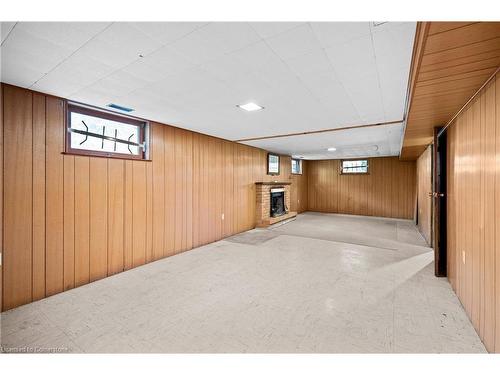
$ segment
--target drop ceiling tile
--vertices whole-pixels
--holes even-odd
[[[406,99],[406,94],[408,79],[407,75],[408,73],[406,69],[395,70],[390,74],[381,75],[381,93],[384,105],[385,114],[388,121],[395,120],[399,120],[403,118]]]
[[[223,22],[219,23],[211,23],[199,29],[179,40],[171,44],[173,48],[193,61],[200,63],[206,62],[219,56],[245,47],[260,40],[260,38],[248,24],[244,23],[238,23]]]
[[[198,29],[206,25],[206,23],[200,22],[134,22],[132,25],[146,34],[150,37],[163,45],[176,41]]]
[[[258,33],[261,38],[265,39],[276,35],[294,28],[301,25],[305,23],[295,22],[250,22],[251,27]]]
[[[132,52],[137,55],[139,54],[146,55],[161,47],[161,44],[154,40],[150,37],[131,24],[129,23],[119,23],[114,23],[97,36],[98,39],[114,45],[124,50]]]
[[[230,75],[229,74],[217,76],[216,77],[228,87],[230,87],[234,93],[234,105],[253,101],[254,102],[264,101],[270,94],[271,89],[266,81],[260,77],[254,72],[241,72],[241,73]]]
[[[159,81],[149,85],[148,88],[154,93],[160,97],[174,99],[182,94],[191,94],[195,95],[197,91],[207,87],[215,86],[219,83],[205,71],[199,67],[195,67],[177,74],[170,75]]]
[[[347,79],[342,82],[344,87],[361,118],[362,123],[372,123],[385,121],[385,114],[377,74],[375,73],[362,76],[357,76],[356,79],[351,80]]]
[[[275,89],[279,92],[285,95],[293,90],[303,90],[304,87],[300,80],[288,67],[284,62],[279,61],[274,64],[270,64],[263,67],[254,73],[261,78],[268,86]]]
[[[82,47],[79,52],[86,56],[90,57],[112,67],[118,68],[122,68],[139,59],[141,55],[146,56],[162,46],[136,28],[129,24],[115,23],[101,33]]]
[[[0,76],[0,81],[21,87],[29,87],[43,76],[44,73],[34,68],[33,64],[27,63],[26,59],[17,59],[15,54],[10,54],[7,57],[2,47],[1,55]]]
[[[0,41],[2,44],[14,27],[16,23],[17,22],[1,22],[0,25]]]
[[[350,97],[342,84],[333,80],[323,77],[324,78],[311,89],[312,93],[316,96],[323,107],[326,118],[328,118],[330,124],[327,128],[332,128],[341,127],[350,124],[359,124],[361,120],[356,109]]]
[[[312,50],[322,48],[308,23],[298,27],[297,27],[270,38],[266,39],[266,41],[269,45],[280,58],[287,60]]]
[[[106,94],[100,91],[94,89],[90,87],[87,87],[68,96],[68,99],[74,101],[92,105],[103,108],[107,108],[107,105],[117,101],[118,96]]]
[[[192,61],[181,54],[177,52],[172,48],[168,46],[160,48],[142,59],[147,64],[156,72],[161,76],[175,74],[179,72],[185,71],[197,65]]]
[[[286,63],[295,74],[301,78],[312,79],[318,75],[328,75],[336,80],[337,79],[331,63],[323,49],[315,49],[304,54],[285,60]]]
[[[268,46],[265,42],[257,42],[233,52],[226,54],[203,64],[202,67],[215,76],[222,78],[229,76],[255,71],[273,65],[282,64],[281,60],[276,55]]]
[[[158,81],[164,78],[170,74],[165,74],[164,71],[160,71],[153,69],[153,67],[145,61],[145,58],[143,58],[135,61],[123,68],[122,71],[126,72],[135,76],[136,77],[148,82],[153,83]]]
[[[116,69],[119,69],[124,67],[139,59],[140,52],[134,49],[123,48],[110,42],[103,41],[99,39],[94,39],[79,49],[79,53],[82,58],[91,58]]]
[[[415,31],[415,25],[411,23],[409,24],[401,24],[388,28],[382,31],[373,34],[373,43],[377,66],[378,70],[389,73],[396,69],[399,71],[404,67],[409,72],[413,47],[413,43]]]
[[[301,81],[315,97],[319,99],[326,96],[329,96],[333,93],[339,95],[346,95],[345,91],[341,83],[337,79],[335,75],[332,71],[323,71],[318,73],[300,77]]]
[[[369,22],[370,26],[371,34],[375,34],[379,32],[384,32],[390,30],[399,28],[401,26],[413,27],[414,30],[416,26],[416,22],[379,22],[375,21],[377,22]]]
[[[49,94],[66,98],[75,92],[81,90],[82,84],[70,79],[64,79],[64,76],[57,74],[49,74],[40,79],[31,87],[33,90]]]
[[[340,44],[334,47],[330,47],[325,50],[338,76],[339,80],[343,81],[348,79],[352,80],[359,76],[370,74],[373,74],[376,70],[375,56],[372,43],[371,36],[360,37],[347,43]]]
[[[415,29],[415,23],[387,23],[388,26],[373,35],[373,40],[377,66],[381,90],[386,116],[389,119],[399,119],[403,118],[407,87],[408,83]]]
[[[69,86],[70,84],[78,87],[77,92],[87,86],[88,86],[105,77],[113,72],[113,68],[91,58],[83,55],[78,51],[62,63],[55,68],[48,74],[41,78],[33,88],[36,89],[37,87],[44,88],[48,87],[51,82],[57,82],[61,80],[67,81]]]
[[[50,71],[55,66],[69,56],[73,51],[32,34],[16,26],[11,32],[9,36],[2,46],[3,59],[12,59],[16,60],[25,67],[29,67],[34,71],[40,71],[46,73]]]
[[[120,93],[120,95],[125,95],[131,92],[147,85],[148,82],[137,77],[129,73],[122,71],[117,71],[94,83],[92,86],[95,90],[100,90],[104,93],[108,93],[111,95],[115,93]]]
[[[53,43],[68,49],[74,51],[80,47],[86,42],[97,35],[111,24],[107,23],[97,22],[19,22],[17,27],[39,38],[47,40]]]
[[[315,34],[323,47],[327,48],[338,44],[342,44],[357,38],[370,35],[370,22],[312,22],[311,26]]]

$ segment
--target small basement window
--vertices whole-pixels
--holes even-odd
[[[291,161],[291,170],[292,174],[302,174],[302,160],[292,158]]]
[[[120,158],[135,159],[146,159],[147,141],[146,133],[147,123],[144,121],[112,113],[92,109],[85,107],[72,104],[68,104],[68,115],[67,128],[66,153]]]
[[[368,174],[369,164],[367,159],[361,159],[359,160],[342,160],[341,163],[341,174]]]

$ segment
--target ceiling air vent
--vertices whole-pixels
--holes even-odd
[[[108,104],[107,107],[111,108],[125,112],[129,113],[134,111],[135,110],[130,108],[124,107],[116,104],[110,103],[112,104]]]

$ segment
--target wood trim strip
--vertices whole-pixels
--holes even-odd
[[[491,80],[495,78],[496,74],[500,71],[500,65],[495,71],[483,84],[471,97],[457,112],[443,127],[439,132],[437,135],[437,137],[441,136],[446,130],[453,122],[467,107],[475,98],[488,84]]]
[[[279,138],[295,136],[315,134],[323,133],[340,131],[354,129],[373,127],[402,123],[405,120],[395,120],[397,121],[392,121],[377,123],[368,124],[351,126],[336,128],[327,129],[311,131],[294,133],[265,136],[249,138],[241,139],[234,141],[237,142],[245,142],[258,140]]]

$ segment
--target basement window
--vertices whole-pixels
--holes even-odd
[[[147,123],[137,119],[108,112],[96,110],[90,108],[72,104],[68,104],[67,136],[66,141],[66,152],[72,154],[131,159],[146,159],[147,142],[146,138]]]
[[[358,160],[341,160],[341,168],[340,173],[343,174],[368,174],[369,168],[369,164],[367,159],[360,159]]]
[[[302,174],[302,160],[292,158],[291,161],[291,170],[292,174]]]

